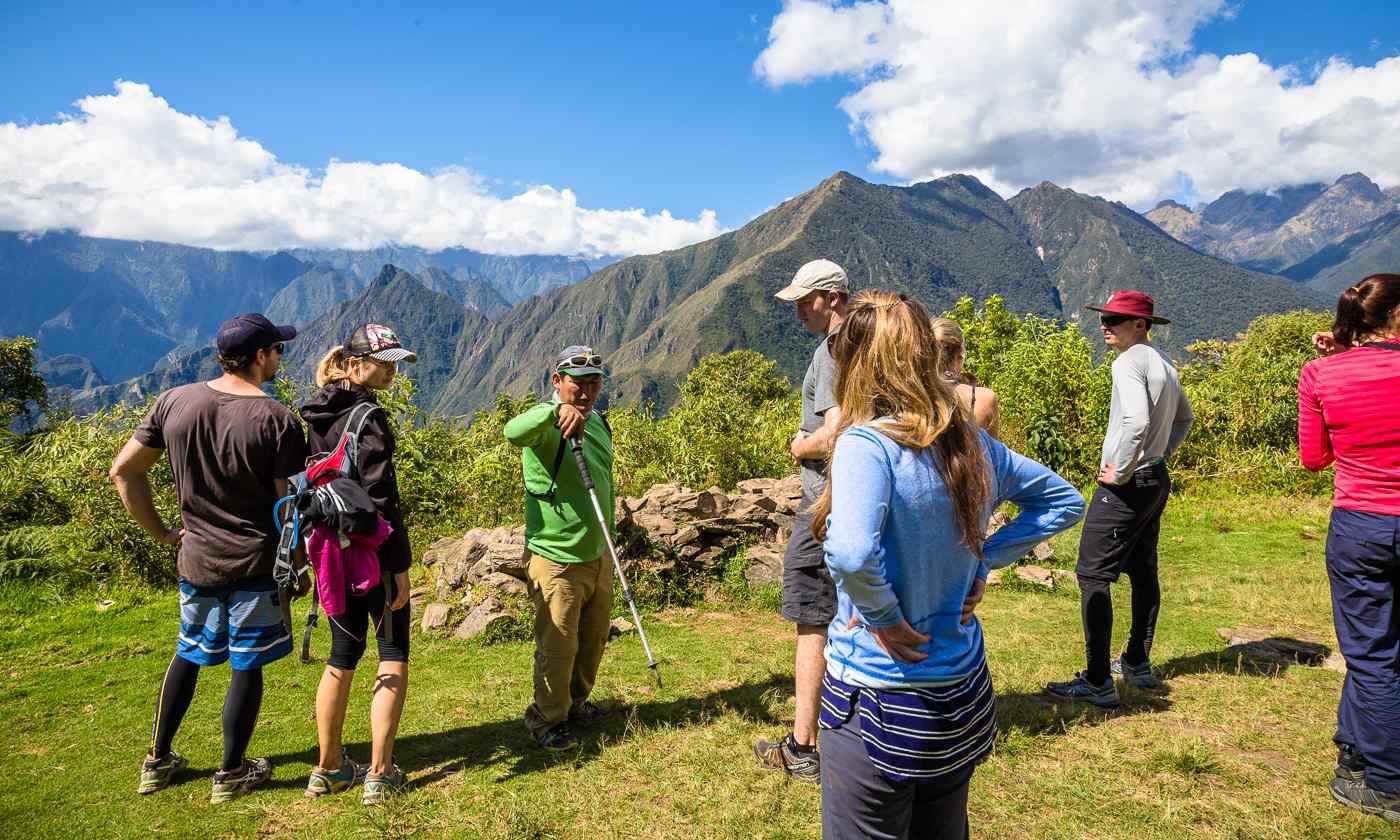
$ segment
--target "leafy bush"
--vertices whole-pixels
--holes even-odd
[[[144,412],[144,407],[119,407],[87,417],[51,417],[46,428],[23,435],[0,435],[0,576],[128,577],[167,582],[174,580],[174,550],[153,541],[127,516],[106,474],[112,460]],[[1220,482],[1278,493],[1327,493],[1331,474],[1309,474],[1296,461],[1297,373],[1311,357],[1310,335],[1329,321],[1324,313],[1296,312],[1259,318],[1235,341],[1198,342],[1180,373],[1196,415],[1196,427],[1172,463],[1177,486]],[[648,406],[615,406],[609,413],[616,453],[614,475],[620,494],[636,496],[658,482],[729,489],[748,477],[779,477],[795,471],[787,446],[800,420],[800,398],[772,361],[751,350],[704,357],[688,377],[670,414],[656,419]],[[962,323],[968,342],[966,369],[999,394],[1005,442],[1054,468],[1081,487],[1094,479],[1108,412],[1110,359],[1097,360],[1090,342],[1072,326],[1034,316],[1015,316],[994,296],[978,306],[965,297],[947,314]],[[396,468],[413,543],[420,552],[435,538],[476,527],[518,524],[522,519],[520,453],[500,434],[506,421],[538,401],[536,395],[504,396],[466,422],[426,415],[413,404],[413,381],[401,376],[381,397],[398,440]],[[643,574],[633,583],[647,604],[677,604],[700,596],[709,582],[653,579]],[[158,510],[169,523],[178,515],[168,460],[162,459],[150,474]],[[274,384],[274,395],[292,407],[304,400],[310,385],[283,379]],[[725,592],[742,583],[742,562],[735,561],[720,583]]]

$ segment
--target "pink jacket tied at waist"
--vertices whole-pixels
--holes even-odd
[[[381,575],[377,551],[394,531],[384,516],[378,515],[376,533],[363,535],[348,535],[348,543],[342,547],[340,533],[324,524],[315,524],[307,538],[308,559],[315,572],[318,595],[327,615],[336,616],[346,613],[347,596],[363,596],[380,583]]]

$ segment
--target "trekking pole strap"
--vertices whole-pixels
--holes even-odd
[[[317,587],[313,584],[310,594],[310,604],[302,639],[301,660],[302,664],[309,664],[311,660],[310,649],[313,631],[317,624],[318,616],[317,607],[318,609],[319,596]]]

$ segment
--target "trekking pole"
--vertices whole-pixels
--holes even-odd
[[[650,668],[656,681],[657,687],[661,688],[662,682],[642,624],[640,616],[626,579],[607,525],[607,521],[597,495],[595,485],[587,466],[582,446],[581,436],[571,438],[571,445],[584,483],[588,491],[598,521],[603,532],[604,537],[624,598],[630,609]]]

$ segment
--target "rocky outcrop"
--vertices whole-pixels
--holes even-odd
[[[638,567],[670,576],[682,573],[718,574],[725,559],[742,550],[748,584],[756,586],[781,582],[782,556],[801,497],[800,479],[793,476],[782,479],[754,479],[742,482],[731,494],[716,488],[697,492],[671,483],[654,486],[642,497],[618,499],[615,513],[616,541],[625,572]],[[424,631],[452,632],[457,638],[470,638],[483,632],[495,620],[512,615],[512,605],[523,602],[528,558],[523,527],[473,530],[461,536],[437,540],[424,554],[422,562],[436,570],[432,601],[422,611],[421,626]]]

